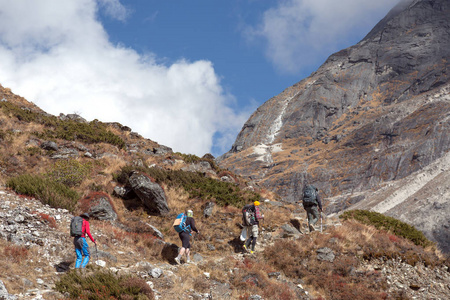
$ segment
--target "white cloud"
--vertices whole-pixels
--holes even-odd
[[[356,36],[362,37],[369,32],[374,25],[395,5],[395,1],[389,0],[339,0],[284,0],[279,2],[278,6],[264,12],[261,22],[256,26],[247,28],[246,34],[249,39],[263,40],[266,44],[266,55],[281,72],[295,73],[305,67],[322,63],[323,58],[340,49],[350,46]]]
[[[237,114],[231,108],[234,98],[225,93],[211,63],[207,61],[192,62],[181,60],[169,65],[156,64],[152,53],[144,56],[131,49],[111,44],[103,27],[96,18],[99,7],[116,19],[123,20],[128,12],[117,0],[69,0],[64,1],[50,0],[26,0],[16,1],[0,0],[0,83],[52,114],[77,112],[87,120],[116,121],[128,126],[145,137],[171,147],[176,151],[201,155],[210,152],[216,142],[225,145],[216,155],[227,151],[249,113]]]

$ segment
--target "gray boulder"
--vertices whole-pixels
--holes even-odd
[[[327,247],[323,247],[325,248],[321,248],[316,251],[317,253],[317,259],[321,261],[326,261],[333,262],[335,258],[335,256],[332,250],[333,249],[331,249]]]
[[[165,215],[170,212],[164,191],[160,185],[155,182],[148,176],[138,172],[134,172],[129,179],[129,184],[132,189],[138,197],[142,202],[144,206],[150,210],[150,211],[159,215]]]
[[[150,228],[152,230],[152,234],[157,237],[163,240],[164,240],[164,235],[154,226],[150,224],[146,223]]]
[[[43,142],[40,147],[45,150],[53,151],[57,151],[58,150],[58,146],[55,142],[51,141],[45,141],[47,142]]]
[[[108,195],[103,193],[92,193],[86,197],[90,202],[90,207],[88,211],[89,214],[92,218],[100,220],[108,220],[115,221],[117,218],[117,214],[112,206],[111,201]]]
[[[293,237],[297,237],[300,236],[301,232],[291,225],[290,224],[286,224],[281,227],[283,231],[281,235],[282,235],[283,238]]]
[[[208,218],[209,217],[212,215],[214,207],[215,207],[215,203],[213,202],[208,202],[205,207],[203,213],[204,217]]]

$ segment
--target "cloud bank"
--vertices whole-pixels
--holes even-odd
[[[280,72],[295,73],[303,68],[324,62],[324,58],[336,51],[349,46],[354,43],[355,36],[363,36],[368,33],[377,22],[382,19],[397,2],[390,0],[339,0],[283,0],[278,2],[278,6],[265,11],[259,24],[248,27],[244,34],[251,40],[261,40],[265,43],[266,55]]]
[[[169,65],[158,64],[152,52],[144,55],[120,45],[113,45],[98,18],[99,10],[122,22],[130,14],[118,0],[68,0],[64,1],[44,0],[26,0],[16,1],[0,0],[0,83],[53,115],[77,113],[88,120],[98,119],[107,122],[119,122],[130,127],[143,136],[181,152],[202,155],[215,149],[218,155],[228,150],[249,112],[238,114],[232,108],[235,99],[224,91],[211,62],[202,60],[192,62],[182,59]]]

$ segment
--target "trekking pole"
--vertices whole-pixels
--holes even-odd
[[[320,227],[320,231],[322,234],[322,212],[320,212],[320,223],[321,221]]]
[[[98,266],[98,256],[97,245],[95,242],[96,256],[96,263]]]

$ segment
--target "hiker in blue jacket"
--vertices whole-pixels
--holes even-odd
[[[199,232],[195,225],[195,221],[193,217],[193,211],[191,210],[187,210],[186,215],[187,215],[186,222],[187,231],[179,232],[179,236],[182,242],[182,246],[177,257],[176,256],[175,260],[177,264],[181,264],[181,259],[184,254],[186,254],[186,263],[190,263],[191,262],[190,257],[190,247],[191,247],[190,243],[191,231],[195,231],[198,235],[200,233]]]

